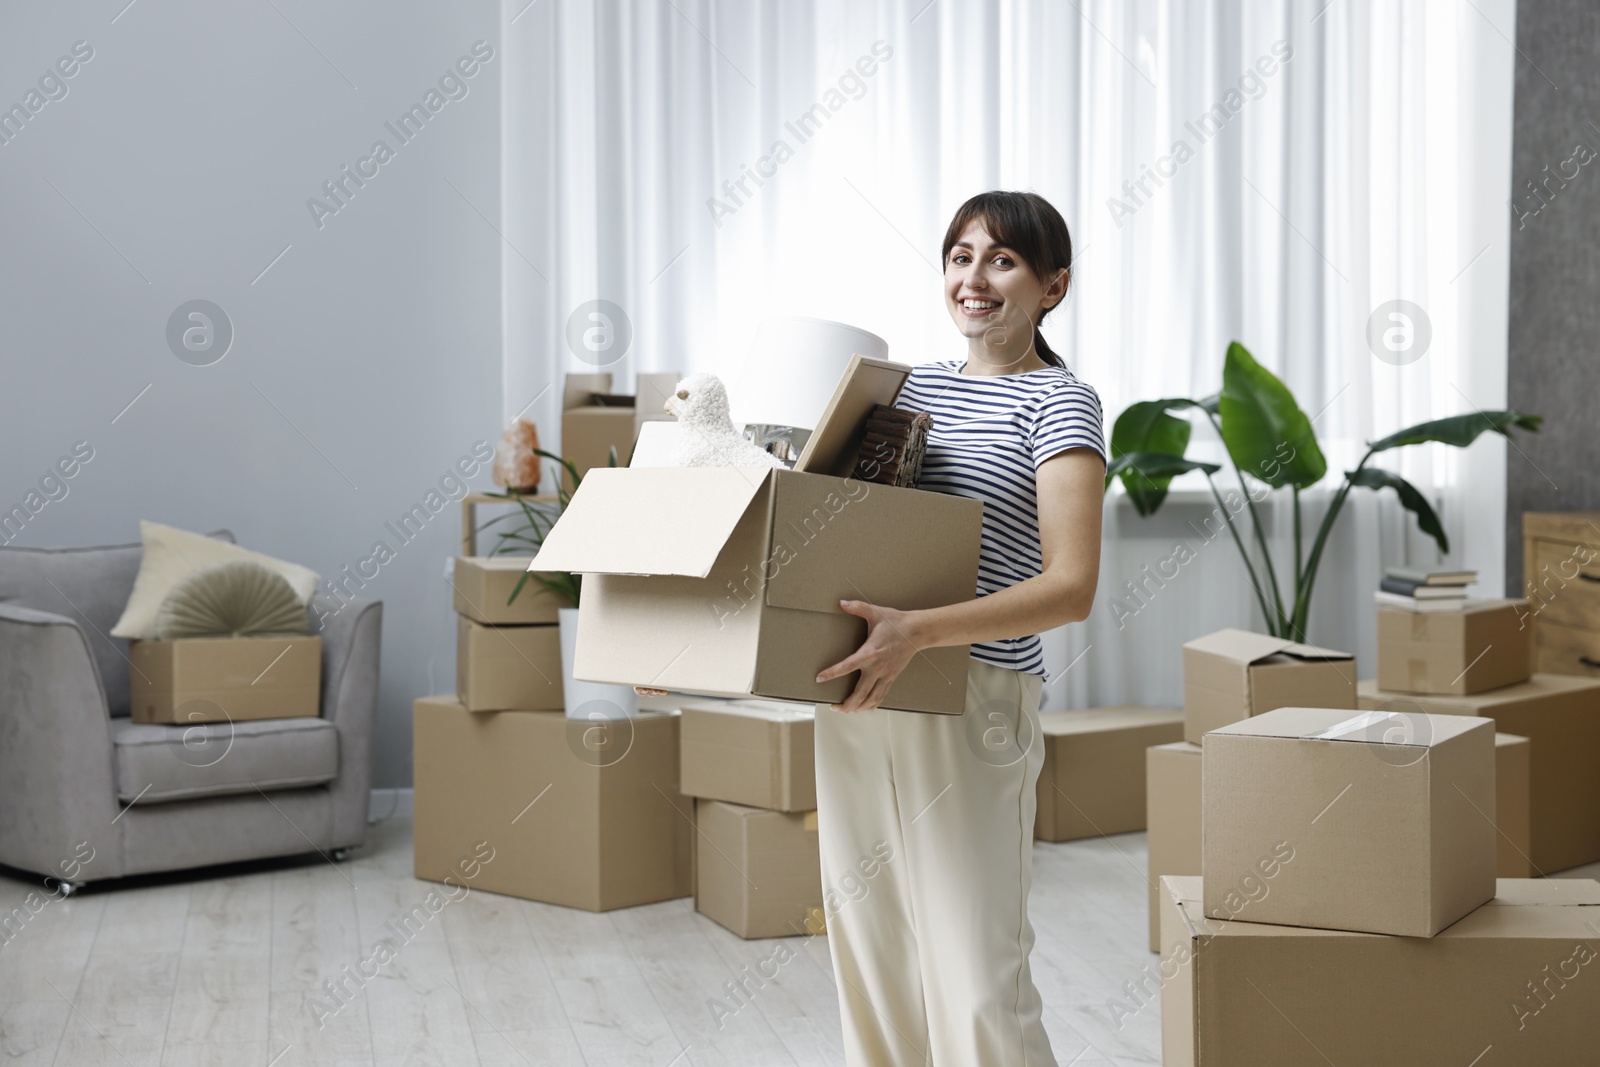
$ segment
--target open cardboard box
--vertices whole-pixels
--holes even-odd
[[[1198,745],[1207,732],[1284,706],[1356,709],[1356,675],[1353,655],[1239,629],[1224,629],[1187,642],[1183,647],[1184,702],[1186,719],[1184,740]]]
[[[908,366],[856,357],[794,468],[666,468],[592,469],[529,568],[585,574],[574,665],[575,678],[702,694],[837,703],[849,696],[857,674],[818,685],[815,673],[854,652],[865,636],[866,622],[839,609],[839,600],[854,599],[909,610],[967,601],[975,596],[982,504],[953,495],[873,484],[841,476],[853,468],[865,418],[874,403],[891,403],[911,371]],[[921,651],[888,692],[885,708],[957,714],[965,709],[968,646]]]

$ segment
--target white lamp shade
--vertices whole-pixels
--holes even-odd
[[[801,317],[779,317],[766,320],[759,328],[729,399],[734,425],[765,424],[814,429],[853,355],[883,360],[888,358],[887,342],[868,331],[833,321]]]

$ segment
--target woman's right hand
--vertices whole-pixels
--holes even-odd
[[[662,696],[668,694],[670,690],[640,686],[634,686],[633,688],[636,695],[643,696]]]

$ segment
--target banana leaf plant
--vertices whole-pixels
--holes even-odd
[[[505,520],[522,519],[521,523],[496,532],[496,543],[490,551],[490,556],[507,554],[536,555],[549,532],[564,511],[582,478],[571,461],[541,449],[534,449],[535,454],[564,468],[566,477],[556,476],[556,501],[531,499],[512,490],[492,495],[502,497],[519,505],[519,511],[505,513],[477,527],[481,532]],[[530,579],[573,607],[578,607],[581,590],[581,575],[568,572],[524,572],[510,593],[506,604],[513,603]],[[611,467],[616,465],[616,450],[612,448],[609,457]]]
[[[1397,448],[1430,442],[1465,448],[1487,430],[1509,437],[1512,427],[1536,433],[1542,417],[1510,410],[1480,411],[1421,423],[1370,443],[1355,470],[1346,471],[1306,555],[1303,548],[1300,492],[1324,479],[1328,466],[1308,418],[1283,382],[1256,361],[1244,346],[1234,341],[1226,351],[1221,392],[1202,399],[1172,398],[1134,403],[1118,417],[1113,427],[1105,488],[1118,478],[1141,517],[1158,511],[1174,477],[1197,469],[1203,473],[1241,556],[1270,634],[1304,642],[1314,585],[1324,549],[1342,507],[1352,489],[1393,489],[1422,532],[1432,537],[1442,554],[1449,551],[1449,539],[1436,513],[1419,490],[1399,475],[1369,464],[1375,455]],[[1293,577],[1287,598],[1277,576],[1253,497],[1243,478],[1246,473],[1270,489],[1291,488],[1293,509]],[[1224,444],[1245,500],[1245,509],[1226,508],[1213,478],[1222,466],[1186,458],[1193,422],[1172,412],[1198,410],[1211,424]],[[1264,573],[1258,571],[1232,516],[1238,510],[1246,510]]]

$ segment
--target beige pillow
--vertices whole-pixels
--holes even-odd
[[[162,602],[155,620],[156,640],[163,641],[194,637],[239,637],[310,633],[307,606],[300,602],[284,576],[254,561],[234,560],[204,567],[181,580]]]
[[[232,560],[254,561],[283,576],[303,604],[308,603],[320,580],[319,575],[307,568],[242,548],[227,542],[153,522],[141,521],[140,528],[143,551],[140,568],[124,613],[110,632],[113,637],[132,639],[154,639],[158,609],[173,587],[191,574],[207,566]]]

